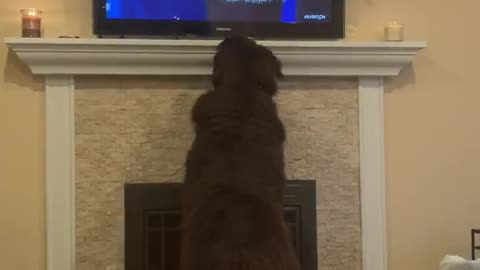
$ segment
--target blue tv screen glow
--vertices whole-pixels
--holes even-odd
[[[331,14],[332,0],[106,0],[106,19],[134,20],[188,21],[213,22],[271,22],[291,24],[302,23],[327,23],[331,21]]]

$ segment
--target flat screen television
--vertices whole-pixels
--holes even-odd
[[[201,37],[210,37],[234,35],[242,35],[259,38],[283,39],[287,38],[320,39],[338,39],[344,37],[344,0],[93,0],[94,22],[94,33],[99,36],[163,36],[182,37],[186,36]]]

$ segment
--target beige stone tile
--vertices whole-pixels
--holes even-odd
[[[77,84],[75,104],[76,114],[76,192],[77,198],[76,243],[78,269],[122,269],[123,253],[123,185],[128,182],[155,182],[182,181],[185,157],[193,138],[190,122],[190,110],[197,97],[208,87],[208,78],[202,77],[183,78],[177,77],[134,77],[120,79],[102,80],[95,78],[81,78]],[[280,83],[281,90],[277,100],[279,112],[288,132],[288,140],[285,147],[288,178],[317,179],[319,264],[322,270],[361,269],[361,244],[358,131],[358,111],[356,83],[355,79],[341,80],[310,78],[290,78]]]

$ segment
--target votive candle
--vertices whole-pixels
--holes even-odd
[[[388,41],[403,41],[404,39],[404,32],[403,25],[399,23],[394,21],[395,22],[389,22],[385,27],[385,40]]]

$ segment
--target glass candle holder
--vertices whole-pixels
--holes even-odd
[[[29,8],[27,9],[23,9],[21,10],[22,22],[22,37],[37,38],[41,37],[41,17],[42,11],[38,9],[34,8]]]
[[[397,22],[393,21],[386,24],[385,29],[385,40],[388,41],[392,41],[396,42],[403,41],[404,37],[404,32],[403,25]]]

